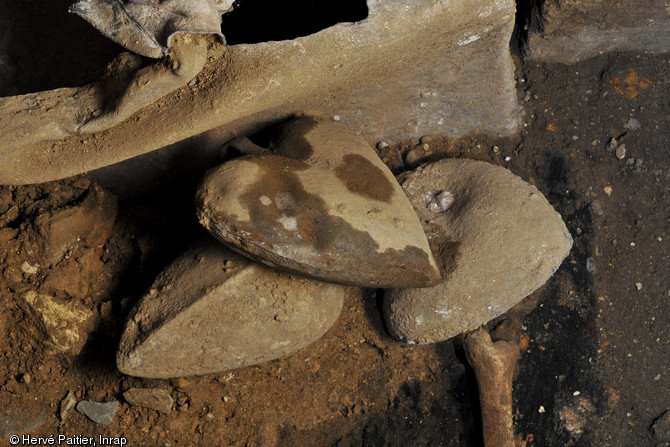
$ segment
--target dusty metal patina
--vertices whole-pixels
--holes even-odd
[[[346,287],[293,276],[252,262],[228,249],[210,237],[205,237],[192,245],[160,274],[130,315],[117,352],[117,365],[120,371],[128,375],[153,378],[165,378],[207,374],[264,362],[295,352],[321,337],[336,321],[341,310]]]
[[[412,207],[391,173],[364,140],[333,121],[302,118],[289,122],[280,133],[271,155],[255,155],[236,159],[208,172],[202,180],[196,199],[200,222],[216,237],[235,249],[264,263],[303,275],[328,281],[365,287],[424,287],[437,283],[440,275],[422,228]]]
[[[440,342],[474,329],[501,315],[543,284],[554,273],[571,249],[572,238],[561,217],[537,189],[502,167],[479,161],[460,159],[445,159],[419,168],[401,177],[402,186],[424,227],[432,250],[442,270],[442,279],[436,286],[422,289],[394,289],[386,291],[385,308],[388,329],[396,337],[407,342],[418,343]],[[436,212],[425,205],[425,194],[437,190],[453,192],[454,203],[443,212]]]

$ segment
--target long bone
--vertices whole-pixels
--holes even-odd
[[[9,157],[15,153],[28,150],[27,146],[36,141],[64,138],[75,135],[99,132],[111,128],[125,120],[138,111],[189,82],[200,72],[206,61],[207,53],[205,41],[199,38],[194,39],[186,35],[180,35],[173,46],[170,55],[160,62],[140,69],[135,68],[141,62],[139,57],[124,53],[113,62],[108,69],[108,75],[99,82],[77,88],[65,88],[13,97],[0,98],[0,105],[2,129],[2,155]]]
[[[213,43],[209,45],[206,64],[195,82],[162,96],[177,84],[184,84],[192,73],[181,74],[164,65],[158,67],[158,77],[165,80],[168,87],[157,92],[158,100],[146,108],[126,95],[125,107],[101,120],[87,121],[105,106],[106,93],[100,83],[76,89],[63,89],[0,99],[0,184],[36,183],[67,177],[116,163],[160,148],[243,118],[303,100],[321,110],[328,110],[331,92],[352,92],[350,107],[367,121],[403,127],[408,123],[432,123],[433,132],[446,131],[453,134],[470,132],[513,133],[518,121],[508,119],[516,110],[511,60],[506,41],[499,36],[511,33],[513,19],[501,20],[514,15],[514,1],[508,0],[493,5],[487,0],[445,1],[369,0],[369,17],[361,22],[336,25],[312,35],[288,41],[229,46]],[[143,91],[151,94],[154,77],[146,75],[155,67],[135,75],[134,80],[148,83]],[[473,16],[484,31],[476,42],[466,39],[472,27]],[[491,71],[490,78],[476,77],[469,86],[467,73],[478,73]],[[473,104],[478,120],[462,110],[461,104]],[[482,83],[493,83],[501,86],[494,96]],[[454,56],[467,61],[456,68],[448,61]],[[192,57],[192,69],[199,65],[200,52],[196,50]],[[422,50],[416,51],[417,31],[422,35]],[[469,58],[478,44],[488,49]],[[58,118],[68,115],[64,125],[52,125]],[[420,94],[426,91],[440,93],[421,99]],[[355,128],[362,123],[351,122]]]
[[[492,334],[494,339],[482,328],[467,334],[464,343],[465,354],[476,375],[479,391],[483,437],[485,447],[515,447],[512,390],[514,370],[520,353],[519,346],[519,324],[512,320],[504,320]]]

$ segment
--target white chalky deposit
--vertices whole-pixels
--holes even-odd
[[[452,193],[448,191],[432,190],[425,193],[421,196],[427,208],[436,213],[441,212],[447,211],[454,201],[454,198]]]

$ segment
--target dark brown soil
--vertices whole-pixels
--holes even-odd
[[[380,316],[381,291],[370,290],[349,294],[339,321],[322,339],[294,355],[262,365],[201,377],[170,380],[144,380],[121,375],[114,366],[114,356],[126,314],[162,268],[200,233],[192,203],[195,185],[193,179],[176,179],[171,186],[120,201],[113,228],[105,230],[104,210],[86,201],[98,191],[94,175],[35,186],[0,186],[0,433],[27,432],[34,436],[124,436],[132,446],[280,445],[285,446],[481,446],[476,385],[457,339],[434,345],[407,346],[390,338]],[[564,218],[576,244],[553,279],[509,313],[521,319],[529,344],[520,357],[515,384],[516,431],[521,446],[654,446],[668,440],[654,439],[650,426],[670,405],[670,77],[670,57],[639,54],[610,54],[569,66],[518,62],[517,77],[525,124],[519,136],[500,139],[477,137],[455,140],[437,135],[380,149],[380,155],[397,173],[405,169],[402,159],[411,149],[425,151],[420,161],[449,157],[467,157],[500,164],[539,188]],[[78,355],[57,351],[44,319],[25,298],[30,291],[52,296],[63,306],[83,306],[92,316],[82,335],[87,341]],[[61,421],[58,406],[70,390],[78,400],[121,401],[112,425],[95,424],[74,409]],[[124,402],[122,393],[132,387],[156,387],[168,390],[177,403],[169,415]],[[20,66],[19,91],[67,85],[65,61],[50,61],[44,64],[57,67],[53,81],[47,68]],[[87,222],[74,237],[66,231],[58,243],[45,243],[43,224],[71,212]],[[606,148],[612,138],[627,149],[622,160]],[[81,85],[99,74],[78,73],[71,82]]]

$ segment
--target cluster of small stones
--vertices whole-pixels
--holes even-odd
[[[227,162],[206,173],[195,196],[199,220],[212,236],[199,240],[161,274],[131,314],[118,351],[117,364],[122,373],[143,377],[164,378],[204,374],[256,364],[289,354],[319,339],[335,322],[341,310],[346,286],[388,288],[385,306],[387,325],[394,336],[409,343],[442,341],[479,326],[500,315],[544,283],[558,267],[571,248],[572,239],[560,217],[538,190],[503,168],[470,160],[444,160],[422,167],[402,177],[402,187],[365,141],[334,121],[300,118],[285,123],[266,149],[243,139],[232,142],[236,148],[247,155]]]

